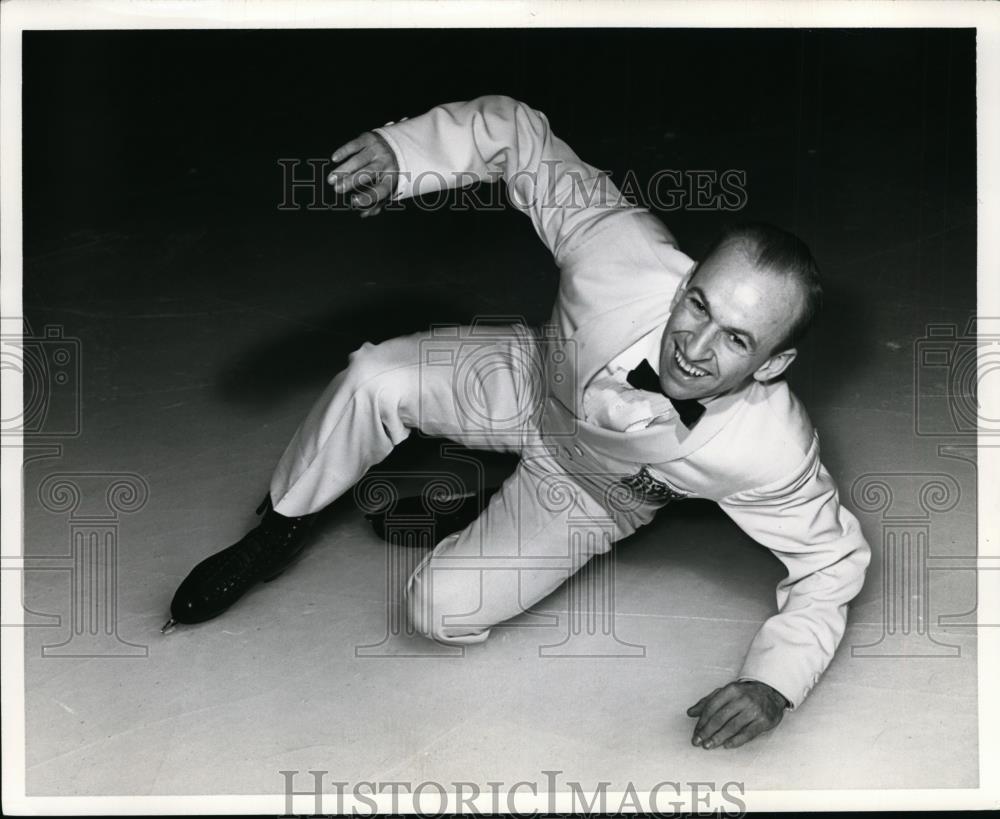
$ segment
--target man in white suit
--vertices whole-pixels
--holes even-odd
[[[409,618],[420,632],[443,643],[468,644],[485,641],[492,628],[542,599],[594,556],[650,521],[660,507],[677,497],[712,498],[748,534],[776,554],[789,573],[777,586],[778,612],[764,623],[752,642],[737,679],[708,694],[687,711],[697,719],[691,742],[705,748],[736,747],[778,724],[785,709],[800,705],[829,663],[844,633],[848,603],[860,590],[871,553],[854,516],[839,503],[837,489],[819,459],[818,438],[805,412],[780,376],[797,355],[794,346],[818,308],[821,293],[812,256],[798,239],[773,227],[751,225],[726,234],[699,265],[682,253],[658,218],[624,200],[606,175],[582,161],[551,131],[545,115],[507,96],[490,96],[437,107],[418,117],[367,132],[336,150],[329,181],[368,217],[388,202],[492,178],[505,183],[512,203],[527,214],[560,268],[560,288],[550,321],[542,327],[473,327],[417,334],[359,348],[328,387],[291,440],[272,477],[263,521],[241,541],[200,563],[174,595],[172,617],[193,623],[222,613],[254,583],[280,574],[300,549],[312,515],[341,495],[415,429],[481,448],[519,453],[520,463],[476,521],[441,541],[413,573],[405,589]],[[572,520],[606,520],[610,535],[585,541],[569,539]]]

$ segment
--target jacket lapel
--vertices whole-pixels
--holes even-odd
[[[618,306],[611,310],[591,318],[577,330],[573,337],[575,346],[577,373],[575,384],[575,407],[582,407],[583,390],[593,376],[611,360],[657,326],[666,322],[670,312],[670,303],[675,291],[671,289],[646,294],[641,298]]]

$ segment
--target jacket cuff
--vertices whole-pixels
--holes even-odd
[[[394,154],[398,171],[396,181],[393,192],[389,198],[393,202],[409,197],[412,192],[410,176],[405,167],[405,160],[399,143],[392,134],[393,127],[396,123],[391,122],[372,130],[385,140]]]

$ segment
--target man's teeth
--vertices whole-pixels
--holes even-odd
[[[702,377],[708,375],[707,372],[688,363],[682,358],[678,350],[675,349],[674,358],[679,368],[687,374],[693,377]]]

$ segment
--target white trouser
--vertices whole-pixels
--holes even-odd
[[[446,643],[479,643],[488,637],[490,627],[515,616],[554,590],[590,559],[652,518],[654,508],[619,515],[606,500],[616,478],[571,473],[555,456],[538,429],[545,393],[538,342],[532,332],[521,324],[501,327],[466,327],[410,335],[375,344],[367,343],[349,356],[349,366],[332,380],[291,440],[272,477],[270,489],[275,511],[292,517],[318,511],[351,488],[370,467],[384,459],[414,429],[453,440],[471,448],[520,453],[521,459],[514,473],[503,483],[481,515],[463,530],[445,537],[414,571],[406,586],[407,609],[412,623],[419,632]]]

